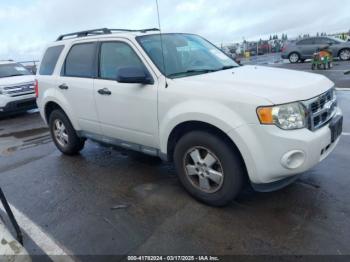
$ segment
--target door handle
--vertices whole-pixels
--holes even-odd
[[[110,95],[113,93],[107,88],[102,88],[104,89],[99,89],[98,92],[99,94],[104,95]]]
[[[62,84],[58,86],[59,88],[63,90],[67,90],[68,88],[69,87],[65,84]]]

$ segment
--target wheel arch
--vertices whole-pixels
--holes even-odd
[[[49,123],[49,118],[51,113],[55,110],[60,110],[67,116],[75,130],[77,130],[77,123],[74,122],[72,118],[71,118],[68,110],[58,102],[53,100],[51,100],[46,102],[43,108],[44,117],[47,124]]]
[[[224,131],[217,127],[211,124],[205,122],[199,121],[186,121],[176,125],[172,130],[168,138],[167,143],[167,151],[166,149],[167,156],[167,160],[171,162],[173,161],[173,156],[176,144],[179,140],[182,137],[186,134],[192,131],[205,131],[211,134],[215,135],[219,137],[225,141],[225,143],[229,144],[234,152],[237,153],[242,162],[244,169],[245,173],[247,174],[246,164],[243,157],[241,152],[238,147],[235,143]]]
[[[49,121],[50,116],[53,111],[57,109],[62,111],[65,112],[61,106],[57,103],[52,101],[50,101],[46,103],[44,109],[44,113],[46,122],[48,123]]]

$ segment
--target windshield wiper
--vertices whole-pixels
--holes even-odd
[[[191,69],[183,72],[181,72],[173,73],[168,75],[168,77],[173,77],[185,74],[197,73],[202,74],[203,72],[203,74],[211,72],[214,72],[218,70],[212,69]]]
[[[232,66],[224,66],[214,71],[217,71],[231,69],[239,66],[235,66],[231,65]]]

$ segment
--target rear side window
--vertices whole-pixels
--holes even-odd
[[[309,45],[314,44],[314,39],[304,39],[306,40],[302,40],[297,43],[297,45]]]
[[[73,46],[69,52],[65,62],[64,75],[74,77],[82,77],[91,78],[95,76],[94,63],[95,59],[96,43],[85,43],[83,44],[78,44]]]
[[[330,42],[328,38],[315,38],[315,44],[329,44],[329,42]]]
[[[43,58],[41,63],[40,68],[39,74],[42,75],[52,75],[59,57],[64,47],[63,45],[61,45],[57,46],[49,47],[46,51]]]

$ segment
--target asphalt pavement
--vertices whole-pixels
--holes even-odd
[[[248,188],[233,202],[225,208],[215,208],[199,203],[187,194],[178,181],[173,166],[149,157],[117,151],[89,141],[80,155],[73,157],[64,156],[54,146],[38,113],[34,112],[0,120],[0,185],[20,218],[19,222],[25,232],[24,245],[30,254],[38,255],[47,253],[72,255],[72,259],[83,259],[79,255],[167,254],[252,255],[310,254],[329,255],[350,254],[350,198],[349,194],[350,180],[349,172],[350,122],[350,91],[337,90],[339,104],[344,112],[344,132],[336,149],[329,157],[314,168],[304,174],[293,184],[279,191],[268,193],[258,193]],[[350,86],[350,81],[345,74],[339,79],[337,73],[321,72],[328,75],[341,87]],[[289,68],[306,70],[307,64],[281,65]],[[340,65],[348,68],[349,63]],[[6,217],[2,212],[2,217],[7,221]]]

